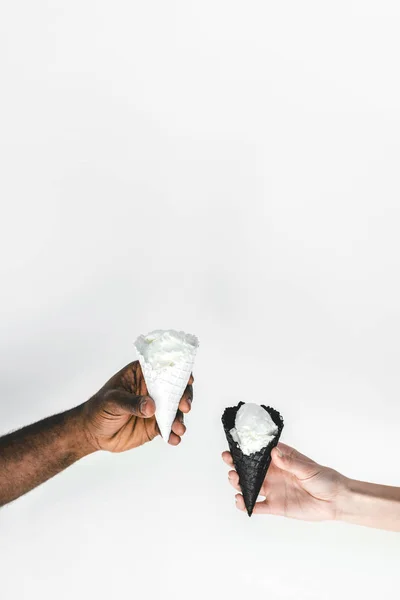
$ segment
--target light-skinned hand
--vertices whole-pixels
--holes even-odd
[[[266,499],[256,503],[252,514],[265,514],[276,515],[311,521],[331,520],[338,518],[337,510],[339,497],[344,493],[346,478],[335,470],[322,466],[293,448],[280,442],[277,447],[273,449],[271,454],[272,460],[260,493]],[[230,484],[240,493],[239,477],[235,470],[231,470],[228,475]],[[235,498],[238,510],[245,511],[245,506],[242,494],[238,493]],[[221,457],[230,467],[234,466],[230,452],[224,452]]]

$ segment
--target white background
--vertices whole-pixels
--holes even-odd
[[[196,368],[195,402],[182,446],[170,449],[160,440],[124,455],[94,454],[0,512],[0,597],[9,600],[51,600],[129,598],[171,599],[232,598],[316,599],[397,597],[399,584],[400,535],[333,523],[312,524],[260,516],[251,519],[237,510],[220,453],[226,446],[219,418],[224,407],[245,399],[271,403],[286,419],[283,440],[319,461],[357,478],[400,486],[399,462],[400,324],[399,250],[400,10],[397,1],[281,2],[210,0],[16,1],[0,5],[0,252],[0,433],[5,432],[82,402],[134,356],[133,341],[138,334],[156,328],[178,328],[197,334],[201,342]]]

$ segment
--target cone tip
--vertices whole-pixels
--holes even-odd
[[[158,427],[160,431],[160,434],[163,439],[167,444],[169,440],[169,439],[172,429],[172,423],[168,424],[163,423],[165,424],[159,425],[161,424],[157,421]],[[156,418],[157,419],[157,415]]]
[[[168,443],[171,431],[165,430],[164,431],[160,431],[161,436],[163,440],[167,443]]]
[[[250,518],[252,516],[254,507],[246,507],[247,513]]]

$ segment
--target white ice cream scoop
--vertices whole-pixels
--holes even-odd
[[[274,438],[278,432],[278,428],[267,411],[261,406],[254,403],[245,403],[239,409],[236,415],[235,426],[230,432],[234,440],[239,446],[243,453],[247,456],[259,451],[270,443]]]
[[[177,412],[180,400],[188,383],[192,371],[199,342],[196,336],[173,330],[155,330],[145,336],[141,335],[135,340],[135,345],[149,394],[154,400],[156,407],[155,417],[163,439],[168,442],[171,428]]]

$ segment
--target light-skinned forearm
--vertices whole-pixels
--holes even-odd
[[[0,507],[24,494],[46,481],[78,460],[93,451],[86,438],[81,422],[81,413],[79,407],[48,418],[0,438]]]
[[[346,478],[345,490],[338,501],[337,512],[337,519],[351,523],[376,528],[394,531],[400,531],[400,488],[363,482]]]

